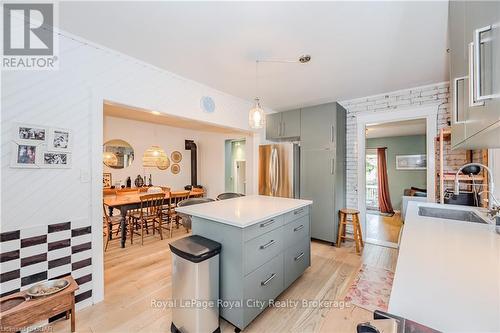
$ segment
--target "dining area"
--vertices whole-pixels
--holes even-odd
[[[187,233],[191,230],[190,217],[176,211],[177,207],[200,204],[217,200],[224,200],[244,196],[243,194],[229,192],[221,193],[214,199],[206,197],[206,191],[202,188],[194,188],[187,190],[172,190],[168,187],[153,186],[149,187],[108,189],[103,189],[103,225],[104,251],[106,251],[110,242],[119,242],[121,248],[126,248],[127,238],[132,246],[134,239],[140,238],[140,245],[144,244],[144,237],[154,237],[160,240],[172,237],[174,230],[181,228]]]

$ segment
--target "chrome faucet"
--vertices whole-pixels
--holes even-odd
[[[492,204],[494,200],[498,205],[498,202],[493,195],[494,189],[494,183],[492,171],[486,166],[482,164],[478,163],[469,163],[460,167],[455,176],[455,180],[454,193],[455,195],[459,195],[460,191],[459,190],[459,175],[461,171],[465,168],[472,166],[476,166],[485,169],[488,173],[488,190],[480,193],[487,192],[489,194],[488,203],[488,209],[489,213],[495,215],[498,213],[498,209]]]

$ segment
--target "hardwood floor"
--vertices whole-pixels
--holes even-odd
[[[118,242],[110,243],[108,250],[105,254],[105,301],[77,312],[76,321],[77,332],[170,332],[171,310],[155,308],[152,304],[155,300],[168,300],[171,295],[171,254],[167,244],[172,240],[146,237],[143,246],[138,242],[124,249],[119,248]],[[352,242],[348,241],[339,249],[327,243],[312,241],[312,266],[289,288],[279,296],[279,300],[298,300],[301,305],[303,300],[312,301],[342,301],[362,263],[394,270],[398,253],[395,249],[366,244],[362,255],[357,255]],[[269,308],[252,322],[244,332],[354,332],[357,324],[372,319],[372,313],[356,306],[346,305],[346,307],[336,307],[321,306],[281,308],[275,307]],[[53,332],[70,332],[69,322],[64,320],[53,323]],[[221,324],[221,332],[233,332],[234,327],[222,319]],[[174,232],[173,240],[184,237],[187,233],[181,228]]]
[[[369,238],[384,242],[398,243],[399,238],[399,234],[403,224],[402,222],[400,213],[395,213],[392,217],[375,214],[366,214],[366,221],[367,233],[366,237]]]

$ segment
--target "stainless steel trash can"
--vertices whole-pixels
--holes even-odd
[[[175,303],[172,312],[171,333],[205,333],[220,332],[218,303],[219,295],[219,254],[221,250],[221,243],[196,235],[180,239],[169,244],[172,252],[172,299]]]

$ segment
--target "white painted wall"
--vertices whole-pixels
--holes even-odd
[[[252,140],[251,136],[246,136],[240,133],[227,134],[204,131],[199,131],[114,117],[105,116],[104,121],[104,142],[114,139],[121,139],[126,141],[134,148],[135,158],[131,166],[123,169],[114,169],[103,165],[104,171],[112,173],[113,183],[120,181],[124,184],[128,176],[132,178],[132,187],[136,175],[152,175],[153,185],[168,186],[175,190],[183,189],[186,184],[191,184],[190,171],[191,152],[184,149],[184,140],[194,140],[198,148],[198,183],[206,188],[208,196],[214,198],[220,193],[224,192],[224,157],[220,158],[219,154],[224,148],[225,139],[238,139],[244,137],[248,140]],[[158,145],[165,151],[170,159],[170,154],[176,150],[182,153],[183,158],[180,164],[182,171],[178,174],[172,174],[170,168],[163,170],[156,168],[143,168],[142,163],[142,155],[151,145]],[[248,172],[253,172],[250,164]],[[249,146],[250,152],[253,147]]]
[[[55,37],[59,39],[59,71],[16,71],[2,72],[1,83],[2,120],[1,125],[1,232],[41,225],[69,221],[87,224],[92,223],[93,236],[92,241],[93,257],[94,301],[102,301],[103,295],[102,224],[101,218],[103,118],[102,113],[103,99],[131,106],[208,122],[238,129],[248,130],[248,111],[252,103],[229,95],[155,67],[114,51],[93,44],[75,36],[62,32]],[[19,122],[72,129],[74,135],[73,156],[73,165],[71,169],[15,169],[9,167],[11,144],[14,122]],[[199,104],[200,98],[206,95],[212,96],[216,104],[216,111],[210,114],[202,111]],[[212,172],[224,172],[210,163],[201,179],[209,177]],[[222,145],[220,151],[211,153],[210,158],[224,158]],[[212,187],[214,191],[224,190],[223,179]]]

